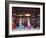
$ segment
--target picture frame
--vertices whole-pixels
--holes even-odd
[[[25,2],[23,1],[23,2],[22,1],[5,1],[5,35],[6,37],[22,37],[22,36],[40,36],[40,35],[45,35],[45,3],[42,3],[42,2]],[[28,9],[30,9],[30,12],[32,10],[32,11],[35,10],[34,13],[37,10],[37,12],[39,12],[40,18],[39,19],[40,19],[40,28],[41,30],[40,31],[37,30],[37,31],[35,30],[35,31],[28,31],[28,30],[27,31],[15,31],[13,32],[13,30],[12,31],[10,31],[11,26],[10,25],[11,25],[11,23],[9,23],[9,20],[11,22],[10,20],[11,20],[11,15],[13,14],[14,17],[14,13],[13,12],[14,12],[14,8],[19,10],[18,10],[23,12],[24,9],[27,9],[28,6]],[[39,11],[38,11],[38,8],[39,8]],[[13,9],[12,11],[11,9]],[[29,10],[27,10],[29,12]],[[25,15],[26,13],[24,13]],[[25,7],[25,8],[22,7]],[[31,9],[31,8],[33,8]],[[23,13],[21,15],[23,14]],[[19,8],[19,9],[18,8]],[[37,9],[36,9],[37,8]],[[16,11],[16,10],[15,10]],[[13,11],[13,12],[12,12]],[[17,13],[16,13],[17,14]],[[19,14],[19,13],[18,14]],[[36,15],[37,15],[37,14]],[[25,17],[26,18],[26,17]],[[37,23],[37,22],[36,22]],[[13,33],[12,32],[13,32]]]

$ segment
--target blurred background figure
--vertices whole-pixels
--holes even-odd
[[[16,29],[19,29],[19,18],[16,18]]]
[[[27,21],[28,29],[31,29],[32,27],[31,22],[30,24],[30,19],[31,18],[27,17]]]
[[[23,25],[25,29],[27,26],[27,20],[25,16],[23,19]]]
[[[12,17],[12,29],[16,29],[16,24],[15,17]]]
[[[22,17],[20,17],[19,20],[19,29],[24,29],[24,27],[22,23]]]

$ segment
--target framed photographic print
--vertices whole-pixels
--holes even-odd
[[[5,14],[6,18],[5,16],[6,20],[5,18],[6,23],[5,21],[6,25],[5,24],[6,28],[5,27],[6,31],[5,30],[6,33],[6,37],[12,37],[25,36],[31,36],[44,35],[45,33],[45,3],[37,2],[24,2],[20,1],[22,2],[18,1],[6,1],[5,4]]]

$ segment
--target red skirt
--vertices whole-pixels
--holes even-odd
[[[12,29],[16,29],[16,24],[12,24]]]

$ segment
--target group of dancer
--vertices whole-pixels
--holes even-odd
[[[28,17],[22,17],[24,18],[21,17],[17,18],[13,17],[12,22],[13,22],[12,25],[13,29],[31,29],[32,27],[31,23],[30,22],[30,18]]]

